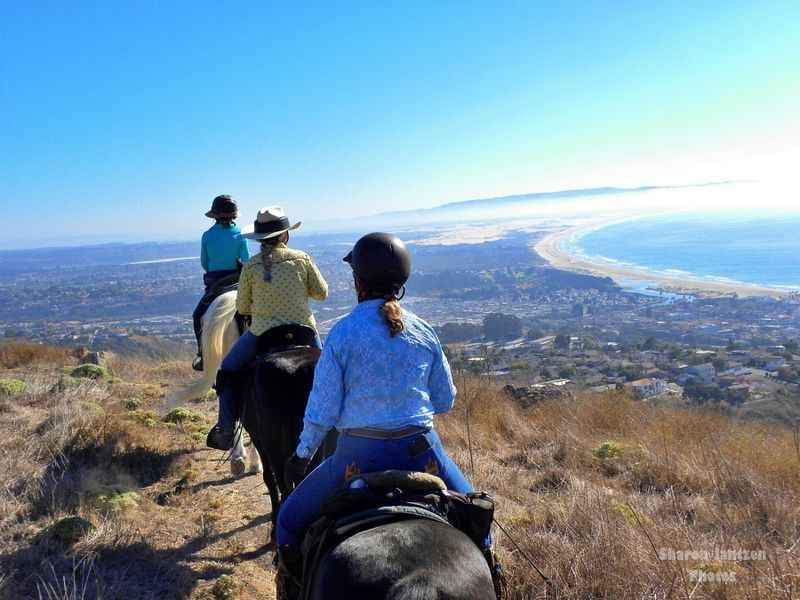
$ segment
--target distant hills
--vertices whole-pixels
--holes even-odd
[[[410,227],[429,224],[435,222],[480,220],[485,221],[524,216],[524,212],[583,198],[621,196],[632,195],[655,191],[684,189],[726,185],[741,182],[737,181],[721,181],[696,184],[667,186],[642,186],[633,188],[613,187],[604,187],[562,190],[473,199],[446,203],[433,207],[383,212],[372,215],[347,219],[319,221],[312,224],[314,231],[354,231],[383,226],[401,226]]]
[[[474,209],[498,207],[536,201],[566,199],[596,196],[603,196],[640,193],[658,190],[669,190],[695,188],[724,185],[738,183],[734,181],[721,181],[696,184],[669,186],[642,186],[633,188],[605,187],[576,189],[513,195],[466,200],[447,203],[427,209],[415,209],[380,213],[375,217],[384,217],[414,213],[432,213]]]

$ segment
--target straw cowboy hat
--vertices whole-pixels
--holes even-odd
[[[301,221],[291,225],[283,210],[280,206],[264,207],[259,212],[252,228],[248,226],[242,236],[254,240],[263,240],[279,236],[286,232],[297,229],[301,226]]]
[[[236,202],[228,195],[219,195],[213,200],[211,209],[205,213],[205,216],[216,219],[217,218],[236,218],[238,215],[238,208]]]

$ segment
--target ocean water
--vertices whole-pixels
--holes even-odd
[[[785,289],[800,289],[800,213],[767,217],[750,214],[736,215],[714,214],[680,214],[631,220],[592,231],[570,242],[570,249],[590,259],[605,261],[670,275],[754,284]]]

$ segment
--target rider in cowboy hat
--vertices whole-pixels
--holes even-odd
[[[453,406],[456,392],[448,362],[436,334],[430,325],[414,314],[401,308],[399,303],[411,271],[411,256],[404,243],[393,234],[373,233],[361,238],[344,260],[352,267],[358,305],[330,331],[316,370],[304,420],[304,427],[296,451],[285,466],[285,478],[294,482],[302,480],[280,508],[277,525],[279,560],[278,584],[290,598],[301,562],[299,548],[305,531],[319,516],[323,501],[345,483],[349,474],[392,469],[432,472],[442,478],[449,489],[464,493],[473,492],[472,486],[446,452],[433,427],[433,415],[450,411]],[[335,453],[302,479],[310,460],[330,429],[335,427],[340,432]],[[490,552],[487,539],[485,552]]]
[[[289,232],[298,228],[301,223],[291,224],[280,206],[261,208],[258,213],[253,232],[244,234],[246,238],[261,242],[261,252],[253,257],[244,267],[240,276],[237,303],[238,312],[252,317],[250,328],[233,346],[223,361],[218,375],[219,421],[208,435],[207,446],[225,451],[232,447],[235,421],[235,384],[228,375],[240,371],[256,356],[258,337],[273,327],[289,324],[304,325],[316,330],[316,322],[309,306],[309,298],[321,301],[327,299],[328,289],[327,283],[309,255],[301,251],[288,248]]]
[[[217,282],[238,273],[239,261],[247,261],[250,257],[246,240],[242,237],[241,232],[234,222],[238,215],[237,203],[228,195],[220,195],[214,198],[211,209],[204,215],[215,220],[215,224],[203,234],[201,245],[201,264],[205,272],[204,277],[205,293],[193,313],[193,321],[198,350],[192,367],[199,371],[203,371],[202,350],[202,318],[215,296],[210,293]]]

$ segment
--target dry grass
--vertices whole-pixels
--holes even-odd
[[[31,343],[26,341],[9,341],[0,343],[0,367],[7,369],[12,369],[27,366],[34,364],[44,364],[48,365],[59,364],[65,361],[69,355],[69,351],[63,348],[45,345]]]
[[[680,410],[654,408],[621,395],[585,396],[573,402],[543,403],[524,412],[485,382],[466,380],[460,387],[469,406],[475,486],[494,491],[499,501],[498,517],[522,548],[553,582],[549,591],[510,540],[500,532],[497,536],[511,579],[511,598],[794,598],[800,594],[800,446],[794,432],[775,426],[734,422],[725,416]],[[464,405],[439,424],[448,448],[471,473]],[[765,551],[763,561],[659,560],[661,549],[706,551],[729,550]],[[734,573],[736,583],[698,583],[691,578],[696,571]]]
[[[480,489],[491,491],[498,500],[497,517],[515,540],[496,530],[499,552],[510,579],[511,600],[538,598],[683,598],[687,599],[792,598],[800,596],[800,437],[781,427],[735,422],[725,416],[652,407],[618,395],[580,397],[576,401],[545,403],[523,410],[488,381],[458,378],[459,402],[437,425],[451,454]],[[161,419],[161,395],[189,373],[185,364],[116,360],[113,381],[82,381],[74,387],[53,387],[61,374],[60,365],[13,373],[26,381],[26,392],[3,402],[0,418],[0,599],[33,598],[213,598],[233,589],[242,598],[273,598],[271,555],[263,549],[268,533],[267,505],[259,478],[226,480],[226,467],[201,449],[197,434],[212,418],[195,404],[187,418]],[[764,550],[764,559],[733,562],[713,560],[663,560],[658,551],[712,551],[717,550]],[[50,534],[52,524],[74,514],[93,525],[79,541],[69,544]],[[737,583],[696,583],[691,571],[734,573]],[[548,589],[524,557],[529,557],[553,582]]]
[[[125,371],[130,380],[81,380],[74,385],[56,386],[63,373],[62,363],[14,373],[26,380],[26,392],[7,400],[0,415],[0,511],[0,600],[24,598],[59,599],[114,599],[211,598],[214,583],[222,575],[234,576],[242,599],[272,597],[269,556],[261,549],[267,537],[267,504],[258,481],[251,477],[235,482],[226,479],[227,465],[214,460],[197,444],[197,430],[207,426],[208,417],[184,411],[191,418],[175,423],[160,417],[165,386],[181,383],[175,366],[148,365],[140,360]],[[66,516],[86,525],[65,538],[58,527]],[[196,522],[197,515],[207,515],[201,527]],[[246,567],[235,567],[246,558]]]

